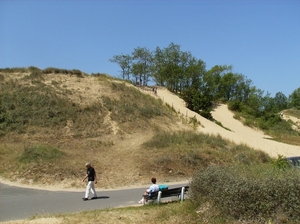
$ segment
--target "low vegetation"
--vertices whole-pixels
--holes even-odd
[[[300,175],[299,170],[289,169],[284,171],[275,168],[269,164],[249,165],[248,164],[227,167],[213,166],[208,168],[198,173],[191,184],[191,188],[192,192],[191,199],[194,205],[198,205],[200,210],[204,206],[208,206],[220,212],[224,218],[249,222],[266,223],[270,220],[276,223],[298,223],[300,215],[299,212],[300,204],[299,200],[300,180]]]
[[[49,146],[44,146],[42,145],[38,146],[37,144],[37,146],[25,148],[21,156],[20,157],[20,162],[23,163],[36,163],[49,162],[54,161],[60,158],[64,154],[59,149]]]

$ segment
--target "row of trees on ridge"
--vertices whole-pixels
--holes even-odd
[[[158,85],[166,87],[175,94],[179,94],[186,103],[188,108],[199,113],[207,118],[211,118],[210,112],[213,108],[215,102],[228,102],[232,110],[242,110],[246,108],[248,112],[257,117],[271,113],[273,114],[285,109],[293,107],[300,109],[300,87],[297,89],[288,97],[281,92],[276,93],[274,97],[253,85],[252,81],[242,74],[232,72],[232,66],[222,65],[216,65],[207,71],[205,62],[197,58],[187,51],[182,51],[179,44],[170,43],[168,47],[164,48],[157,47],[154,51],[144,48],[138,47],[134,49],[131,55],[127,54],[114,55],[110,61],[119,65],[121,69],[121,77],[122,79],[131,81],[139,85],[148,85],[148,82],[153,81]]]

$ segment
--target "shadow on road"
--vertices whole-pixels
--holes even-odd
[[[99,196],[96,198],[90,199],[92,200],[103,199],[107,199],[111,197],[108,196]]]

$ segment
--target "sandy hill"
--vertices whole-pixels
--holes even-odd
[[[240,121],[234,119],[233,114],[227,107],[226,105],[220,105],[211,113],[214,119],[222,123],[222,125],[231,131],[226,130],[213,122],[208,120],[196,113],[186,108],[184,101],[164,88],[160,88],[157,93],[157,96],[161,98],[165,102],[174,107],[177,111],[181,113],[185,116],[192,117],[196,117],[198,121],[200,121],[201,125],[198,129],[198,131],[209,134],[218,135],[222,136],[223,138],[238,144],[244,144],[249,146],[255,149],[261,150],[267,153],[273,157],[277,157],[277,155],[292,156],[296,155],[300,155],[300,147],[292,145],[282,143],[274,141],[268,136],[264,135],[261,131],[252,129],[243,125]]]
[[[1,160],[4,176],[11,181],[27,184],[39,184],[45,186],[62,184],[62,188],[82,187],[81,177],[85,162],[90,161],[95,164],[100,174],[101,187],[109,189],[122,186],[130,186],[138,184],[148,184],[150,175],[156,175],[160,180],[170,182],[181,181],[190,175],[196,168],[180,164],[181,157],[176,155],[172,159],[165,151],[145,148],[143,144],[151,140],[160,129],[169,133],[180,130],[193,130],[190,125],[183,124],[178,117],[170,113],[171,109],[162,105],[149,96],[141,95],[138,89],[126,88],[133,85],[104,76],[78,76],[62,74],[50,74],[34,77],[27,77],[30,73],[3,74],[2,85],[11,85],[14,91],[33,88],[33,97],[37,91],[44,93],[46,89],[50,94],[55,94],[79,107],[84,108],[78,112],[84,111],[76,120],[70,119],[60,125],[55,125],[51,128],[31,125],[22,133],[12,132],[1,137],[0,147],[4,145],[0,152],[5,160]],[[143,93],[147,93],[155,98],[159,98],[165,103],[174,108],[184,118],[195,117],[200,124],[197,128],[199,132],[212,135],[218,135],[236,144],[243,144],[265,152],[274,157],[279,154],[286,156],[300,155],[300,147],[276,142],[261,132],[245,126],[233,117],[233,113],[229,111],[226,105],[219,105],[212,113],[213,117],[229,130],[227,130],[186,108],[182,99],[160,86],[156,95],[148,88],[139,88]],[[50,163],[34,164],[28,168],[24,164],[19,169],[14,164],[23,152],[25,146],[34,146],[42,143],[56,146],[67,154],[67,158],[63,158],[64,164],[54,165]],[[154,116],[147,118],[134,114],[139,110],[146,108],[151,109],[157,102],[156,106],[164,116]],[[72,175],[63,174],[60,170],[66,163]],[[145,160],[145,154],[156,152],[153,161]],[[127,114],[123,110],[125,101],[132,106]],[[201,164],[205,161],[209,164],[213,158],[204,158]],[[33,181],[33,175],[38,176],[39,183]],[[110,106],[118,109],[109,111]],[[220,148],[228,147],[222,144]],[[172,152],[171,146],[167,151]],[[142,104],[137,106],[134,102]],[[164,165],[159,166],[158,161]],[[93,109],[95,104],[97,109]],[[149,171],[149,167],[154,169]]]

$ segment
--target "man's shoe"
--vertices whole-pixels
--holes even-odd
[[[97,199],[99,197],[93,197],[90,199]]]
[[[87,198],[82,198],[83,201],[87,201],[89,199]]]

